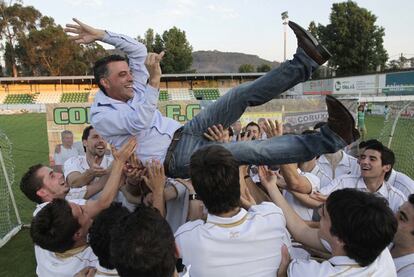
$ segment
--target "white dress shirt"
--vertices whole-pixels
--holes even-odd
[[[99,134],[104,137],[106,141],[114,145],[119,148],[127,141],[129,137],[134,136],[138,142],[136,152],[138,156],[144,163],[148,160],[153,159],[163,161],[175,131],[181,127],[180,123],[172,119],[163,116],[157,108],[157,104],[159,95],[159,91],[147,84],[149,74],[144,64],[147,54],[146,47],[141,43],[124,35],[107,32],[103,41],[126,53],[129,59],[129,66],[133,75],[133,85],[134,97],[125,103],[111,98],[107,96],[101,91],[96,94],[94,102],[91,108],[91,123]]]
[[[253,206],[247,211],[241,208],[240,212],[231,218],[220,217],[209,214],[206,222],[199,220],[188,222],[180,227],[175,234],[177,245],[183,259],[183,264],[187,266],[191,265],[191,277],[206,276],[236,276],[240,277],[245,276],[275,276],[281,259],[281,248],[284,243],[290,248],[291,245],[285,219],[282,210],[272,203],[264,201],[262,204]]]

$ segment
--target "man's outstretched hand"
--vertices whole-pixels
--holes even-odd
[[[94,42],[98,40],[102,40],[105,34],[104,30],[97,29],[87,25],[75,18],[72,20],[78,24],[66,24],[66,28],[64,30],[66,33],[75,34],[75,35],[69,37],[69,39],[78,43],[88,44]]]

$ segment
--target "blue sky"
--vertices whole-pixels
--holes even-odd
[[[52,16],[58,24],[63,25],[71,21],[72,16],[77,18],[92,26],[126,34],[133,37],[143,34],[149,28],[153,28],[155,32],[160,33],[174,26],[186,31],[187,38],[192,45],[194,50],[216,50],[230,52],[240,52],[257,55],[263,58],[273,61],[283,61],[283,28],[280,14],[285,11],[289,12],[290,19],[306,27],[312,20],[325,25],[329,23],[329,16],[332,3],[341,1],[315,0],[311,1],[287,0],[188,0],[139,0],[135,1],[129,0],[112,1],[108,0],[23,0],[25,5],[32,5],[45,15]],[[360,7],[366,8],[372,12],[378,17],[377,24],[385,28],[385,34],[384,45],[391,58],[397,58],[400,53],[404,53],[409,57],[414,57],[414,36],[411,29],[414,24],[412,12],[414,8],[414,1],[406,0],[382,1],[362,0],[357,2]],[[292,32],[288,30],[287,49],[287,58],[293,54],[296,46],[296,41]]]

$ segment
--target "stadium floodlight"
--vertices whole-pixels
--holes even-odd
[[[288,12],[289,11],[285,11],[281,13],[281,17],[283,21],[284,31],[284,61],[286,61],[286,49],[287,33],[287,25],[289,21]]]

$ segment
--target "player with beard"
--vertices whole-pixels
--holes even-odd
[[[69,159],[65,162],[63,170],[66,181],[72,189],[69,193],[77,196],[76,198],[83,198],[87,190],[87,186],[93,185],[94,186],[98,186],[97,191],[102,189],[105,182],[100,181],[101,177],[106,176],[112,161],[112,158],[105,155],[107,148],[107,143],[96,131],[92,126],[89,126],[84,129],[82,136],[82,142],[86,155],[80,155]]]

